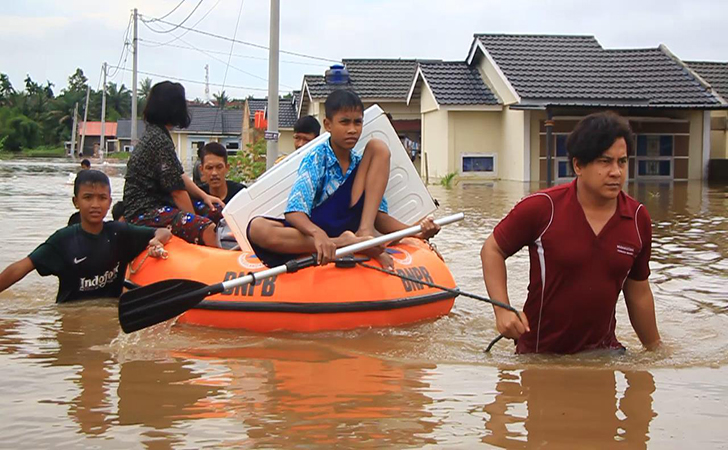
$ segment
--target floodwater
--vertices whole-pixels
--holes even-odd
[[[490,355],[482,351],[496,334],[491,306],[459,297],[451,314],[436,321],[399,328],[316,334],[253,334],[165,324],[128,336],[121,334],[112,300],[58,306],[53,303],[57,282],[34,274],[0,295],[0,447],[7,448],[331,448],[713,448],[728,447],[728,189],[693,183],[629,185],[629,192],[648,207],[654,222],[654,245],[651,277],[664,349],[653,353],[644,352],[629,324],[623,300],[618,307],[617,337],[630,349],[625,355],[515,356],[511,342],[500,341]],[[73,210],[68,176],[77,166],[61,160],[0,161],[0,228],[3,232],[0,268],[23,257],[56,229],[64,226]],[[430,188],[441,204],[440,215],[464,211],[465,221],[445,227],[436,241],[462,290],[484,294],[478,251],[493,227],[521,196],[538,187],[508,182]],[[528,257],[524,250],[509,260],[509,285],[513,302],[520,306],[526,292]],[[121,199],[123,166],[103,166],[112,179],[114,198]]]

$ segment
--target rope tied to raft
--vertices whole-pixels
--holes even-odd
[[[420,284],[452,293],[456,295],[460,295],[488,303],[495,306],[500,307],[512,312],[522,321],[520,312],[512,306],[508,304],[482,296],[459,290],[446,287],[405,275],[386,269],[361,262],[357,262],[360,266],[400,278],[411,282]],[[490,342],[485,351],[488,354],[494,345],[501,340],[504,336],[501,334]]]

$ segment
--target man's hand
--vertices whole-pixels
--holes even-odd
[[[224,208],[225,204],[222,200],[217,197],[207,194],[202,199],[203,201],[211,211],[215,211],[217,208],[216,204],[217,206],[218,204],[220,208]]]
[[[171,239],[172,235],[169,229],[164,228],[160,228],[155,231],[155,236],[149,241],[148,246],[148,255],[156,258],[167,259],[168,257],[168,252],[164,249],[164,245]]]
[[[337,248],[336,244],[333,241],[325,232],[321,231],[316,233],[313,235],[317,258],[318,265],[324,265],[334,260]]]
[[[441,230],[441,226],[435,223],[433,216],[429,216],[424,219],[418,224],[422,227],[422,231],[416,235],[418,237],[425,240],[430,238],[436,235]]]
[[[525,313],[520,312],[521,321],[516,314],[503,308],[495,307],[496,313],[496,323],[498,332],[507,338],[517,340],[520,336],[526,332],[530,332],[530,328]]]

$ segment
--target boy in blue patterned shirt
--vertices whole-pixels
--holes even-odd
[[[363,104],[354,91],[340,89],[330,94],[325,101],[324,127],[330,134],[330,139],[318,146],[303,158],[299,167],[298,176],[290,193],[284,219],[256,217],[248,224],[247,235],[257,256],[270,267],[282,264],[300,254],[316,252],[319,264],[325,264],[333,260],[337,248],[369,239],[375,234],[375,229],[385,234],[408,227],[387,214],[387,203],[383,197],[390,173],[390,153],[386,144],[378,139],[370,139],[361,155],[352,151],[362,134],[363,120]],[[392,267],[392,260],[382,247],[376,247],[367,252],[384,266]],[[421,222],[425,227],[419,237],[428,238],[437,233],[439,228],[430,217]]]

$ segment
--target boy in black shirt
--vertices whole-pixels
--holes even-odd
[[[163,247],[171,237],[170,231],[164,228],[157,229],[130,225],[118,222],[103,222],[111,204],[110,185],[109,179],[104,173],[94,170],[86,170],[78,173],[75,181],[73,203],[80,211],[81,223],[58,230],[27,257],[8,266],[0,275],[0,293],[17,282],[34,269],[42,276],[53,275],[59,277],[59,288],[56,301],[60,303],[75,300],[104,297],[117,297],[121,294],[127,264],[148,246],[151,257],[167,257]]]

